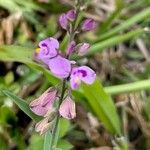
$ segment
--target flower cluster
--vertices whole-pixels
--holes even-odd
[[[85,55],[90,47],[90,43],[82,43],[76,44],[76,43],[72,38],[70,41],[66,50],[66,54],[62,54],[59,49],[59,44],[58,40],[52,37],[50,37],[43,40],[39,43],[39,47],[36,49],[35,54],[35,59],[41,62],[48,67],[52,74],[57,77],[64,80],[69,81],[71,89],[76,89],[80,87],[81,82],[83,82],[87,84],[91,84],[95,81],[96,75],[94,71],[90,68],[87,66],[77,66],[75,61],[72,61],[69,59],[72,54],[76,53],[80,56],[81,56]],[[45,133],[50,126],[50,119],[46,116],[51,116],[47,114],[50,114],[49,111],[54,109],[53,104],[57,96],[58,92],[56,89],[51,88],[46,91],[37,99],[31,102],[30,105],[31,110],[35,113],[35,114],[46,117],[44,119],[36,125],[36,131],[40,132],[41,134]],[[68,119],[73,119],[76,115],[75,109],[75,105],[74,101],[69,97],[71,96],[67,96],[62,102],[59,107],[58,111],[61,116]],[[77,19],[77,14],[75,10],[71,10],[66,13],[61,15],[59,19],[59,23],[61,27],[69,32],[70,32],[70,28],[72,29],[76,19]],[[84,31],[89,31],[95,28],[96,24],[94,20],[88,18],[84,20],[78,28],[72,30],[73,34],[78,32],[75,31],[79,30]]]
[[[43,116],[44,118],[43,120],[37,123],[35,128],[37,132],[40,132],[40,134],[44,134],[52,125],[54,119],[57,113],[56,109],[53,106],[55,101],[57,97],[57,90],[54,88],[50,88],[46,90],[41,96],[30,103],[30,109],[36,114],[40,116]],[[63,100],[59,108],[59,114],[63,117],[67,119],[71,119],[75,118],[76,114],[75,109],[75,104],[73,100],[68,96]]]

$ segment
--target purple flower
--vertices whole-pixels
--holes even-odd
[[[90,44],[88,43],[84,43],[79,47],[78,51],[78,55],[81,56],[85,55],[90,47]]]
[[[70,84],[72,89],[74,89],[79,88],[79,87],[81,83],[81,81],[85,82],[87,84],[91,84],[95,81],[96,77],[96,75],[94,71],[90,68],[86,66],[83,66],[79,67],[73,68],[71,73],[70,80]]]
[[[66,14],[62,14],[59,18],[59,23],[62,28],[66,30],[68,26],[68,20]]]
[[[82,30],[84,31],[88,31],[92,30],[96,28],[96,23],[93,19],[87,18],[89,19],[85,19],[82,25]]]
[[[68,20],[70,21],[74,21],[76,17],[76,11],[75,10],[71,10],[67,12],[66,15]]]
[[[35,56],[36,59],[40,60],[46,64],[48,64],[49,60],[50,59],[56,56],[58,52],[57,51],[58,47],[59,49],[59,41],[58,43],[57,39],[51,37],[49,38],[48,38],[44,40],[42,40],[39,44],[39,48],[36,49]]]
[[[64,99],[60,106],[59,111],[60,115],[65,118],[68,119],[72,119],[76,117],[76,115],[75,104],[73,100],[68,96],[65,100]]]
[[[66,78],[70,75],[71,69],[71,62],[67,59],[63,58],[62,56],[58,55],[58,56],[52,59],[51,58],[48,65],[52,73],[57,77],[62,78]]]
[[[75,41],[71,41],[68,46],[67,49],[67,54],[70,55],[75,51],[76,45]]]
[[[30,103],[30,105],[29,105],[31,110],[36,114],[40,116],[42,116],[46,115],[49,110],[50,109],[52,108],[54,100],[56,99],[57,91],[55,89],[51,88],[50,88],[46,90],[41,96]]]

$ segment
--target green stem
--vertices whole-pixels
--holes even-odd
[[[131,92],[141,90],[150,89],[150,81],[148,78],[147,80],[139,81],[131,83],[120,85],[118,85],[107,87],[104,88],[107,93],[111,95],[122,93]]]
[[[57,140],[56,136],[59,123],[59,117],[60,119],[59,112],[56,117],[56,119],[52,133],[52,138],[51,142],[50,149],[51,150],[55,149],[57,144]],[[64,79],[63,82],[61,94],[59,101],[58,108],[58,110],[63,100],[65,92],[66,82],[68,80]],[[76,20],[74,25],[69,35],[69,43],[73,40],[75,35],[75,29],[76,31],[75,27],[76,23],[77,25],[77,20]],[[80,12],[77,8],[77,19],[78,17]],[[69,59],[70,56],[69,55],[65,58]]]
[[[56,139],[57,141],[56,135],[58,127],[59,121],[59,117],[60,119],[59,112],[56,117],[56,119],[52,133],[52,138],[50,148],[50,150],[52,150],[56,148],[57,143]],[[58,107],[59,108],[63,100],[65,92],[66,83],[66,79],[64,79],[63,82],[62,86],[61,95],[59,100]]]

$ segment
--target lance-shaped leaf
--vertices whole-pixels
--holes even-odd
[[[26,114],[32,119],[36,121],[40,121],[43,117],[37,115],[33,113],[30,109],[28,104],[22,99],[13,94],[7,90],[3,90],[5,91],[1,91],[12,100],[14,101],[12,102],[15,102],[18,107]]]
[[[120,123],[118,115],[114,104],[110,96],[106,94],[99,80],[96,80],[96,82],[90,86],[85,84],[82,85],[82,89],[86,98],[87,98],[88,102],[90,105],[93,111],[98,118],[98,119],[102,121],[107,130],[113,134],[121,134]]]

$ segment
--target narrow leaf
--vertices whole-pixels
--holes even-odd
[[[19,46],[9,45],[4,45],[0,46],[0,60],[5,61],[11,61],[24,62],[24,63],[28,62],[32,62],[33,50],[31,48],[27,48]]]
[[[26,114],[32,119],[36,121],[40,121],[42,118],[42,117],[35,114],[31,111],[28,104],[22,99],[13,94],[12,93],[12,92],[7,91],[9,90],[3,90],[2,92],[11,99],[14,101],[12,102],[15,102],[18,107]]]
[[[104,88],[107,93],[112,95],[117,94],[131,92],[141,90],[150,89],[150,80],[148,79],[146,80],[138,81],[130,83],[125,84],[117,85],[106,87]]]
[[[150,7],[147,7],[149,8],[143,10],[143,11],[138,13],[132,17],[127,20],[126,20],[117,26],[113,28],[108,32],[102,35],[101,34],[98,40],[102,40],[108,38],[113,35],[119,32],[129,28],[131,26],[138,22],[143,20],[144,19],[148,17],[150,17]]]
[[[110,96],[106,94],[101,84],[100,85],[100,81],[97,80],[95,83],[90,86],[83,84],[82,86],[84,93],[85,97],[87,98],[88,102],[91,107],[93,111],[97,116],[99,120],[101,120],[104,125],[108,131],[109,131],[113,134],[121,134],[120,123],[118,115],[114,104]]]
[[[108,39],[101,42],[100,42],[93,44],[93,45],[90,49],[88,54],[86,55],[91,55],[97,52],[100,52],[105,49],[111,47],[120,43],[128,40],[141,34],[145,32],[144,31],[143,29],[137,29],[137,30],[130,32],[127,33],[122,35],[114,36]]]

